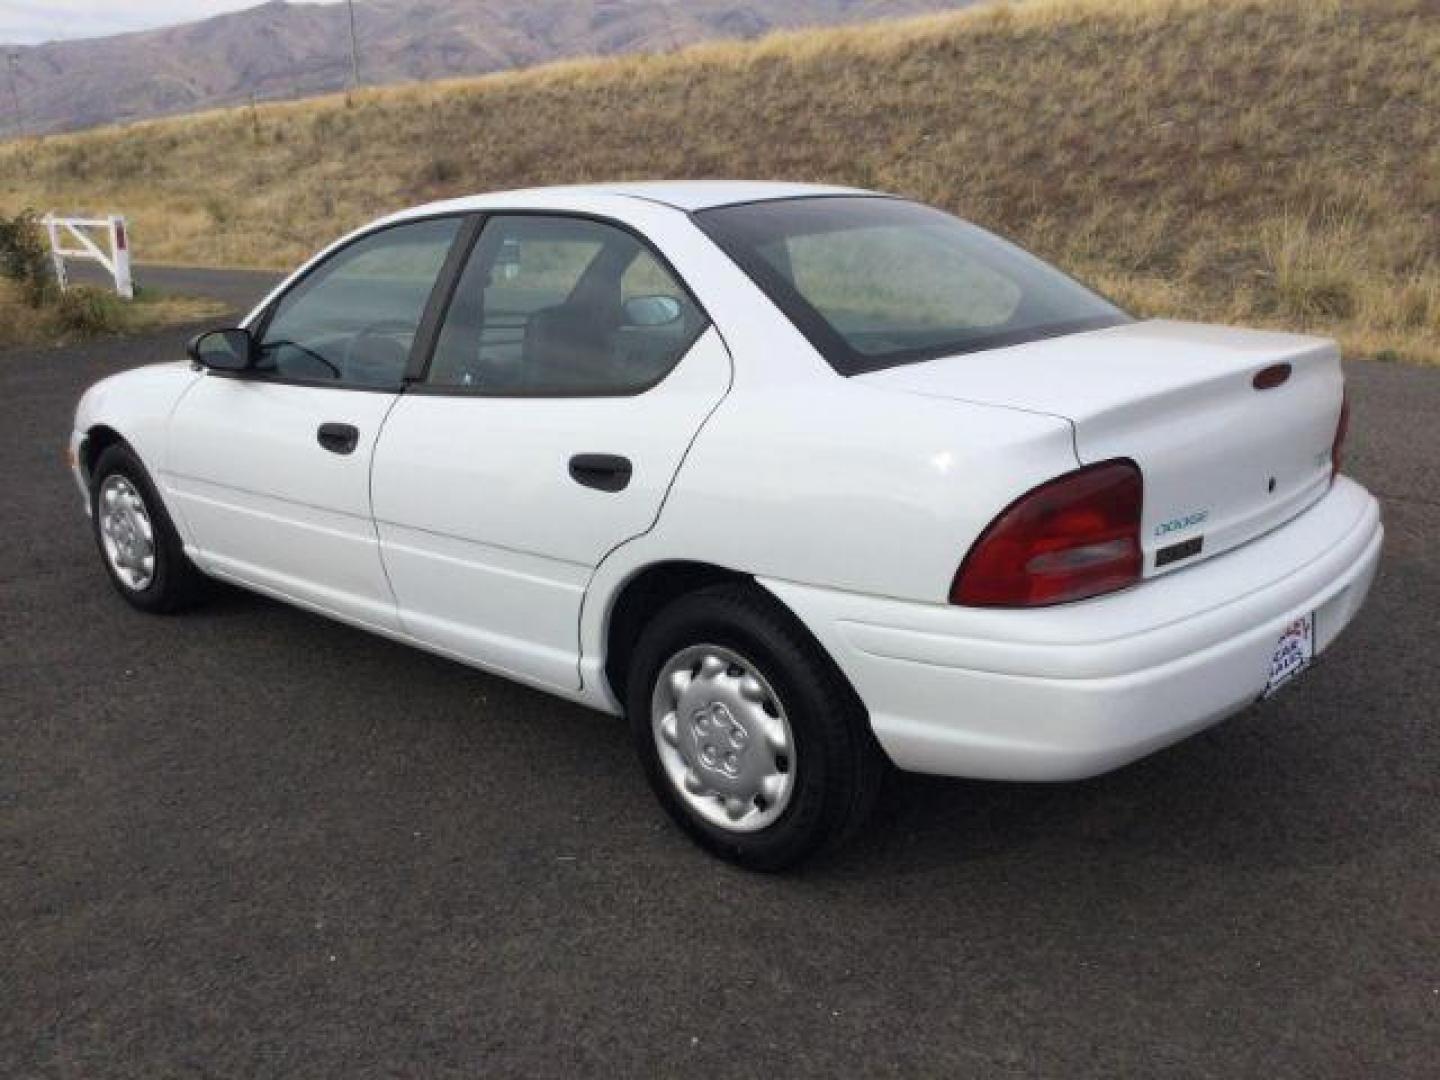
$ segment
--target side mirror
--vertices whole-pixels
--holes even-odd
[[[254,350],[254,340],[248,330],[235,328],[208,331],[197,335],[188,342],[187,351],[192,361],[196,364],[207,369],[221,371],[240,371],[250,367]]]
[[[673,297],[665,295],[634,296],[623,304],[624,325],[636,327],[661,327],[675,323],[681,318],[682,310],[680,302]]]

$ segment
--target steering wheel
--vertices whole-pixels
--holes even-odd
[[[395,348],[402,356],[402,361],[408,358],[409,350],[393,339],[392,335],[414,333],[414,326],[407,321],[391,319],[368,324],[346,342],[342,361],[347,371],[352,370],[357,358],[363,358],[363,353],[357,353],[362,344],[374,339],[382,339]]]

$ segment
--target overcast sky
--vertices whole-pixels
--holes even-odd
[[[262,0],[0,0],[0,43],[33,44],[57,39],[94,37],[197,20],[211,14],[257,6]],[[312,2],[337,2],[333,0],[308,0]]]

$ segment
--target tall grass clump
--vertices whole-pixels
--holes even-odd
[[[54,307],[53,324],[60,334],[70,337],[86,338],[116,333],[123,329],[126,323],[123,303],[117,296],[98,288],[87,286],[73,286],[60,295]]]

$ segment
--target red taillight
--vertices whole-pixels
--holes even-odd
[[[1348,400],[1348,392],[1342,396],[1342,404],[1332,447],[1332,477],[1339,474],[1342,466],[1344,443],[1348,433],[1350,417],[1350,408]]]
[[[983,532],[957,571],[950,590],[950,601],[957,605],[1023,607],[1048,605],[1090,597],[1124,588],[1140,580],[1143,560],[1139,536],[1144,490],[1140,470],[1132,461],[1120,459],[1089,466],[1040,485],[1009,506]]]

